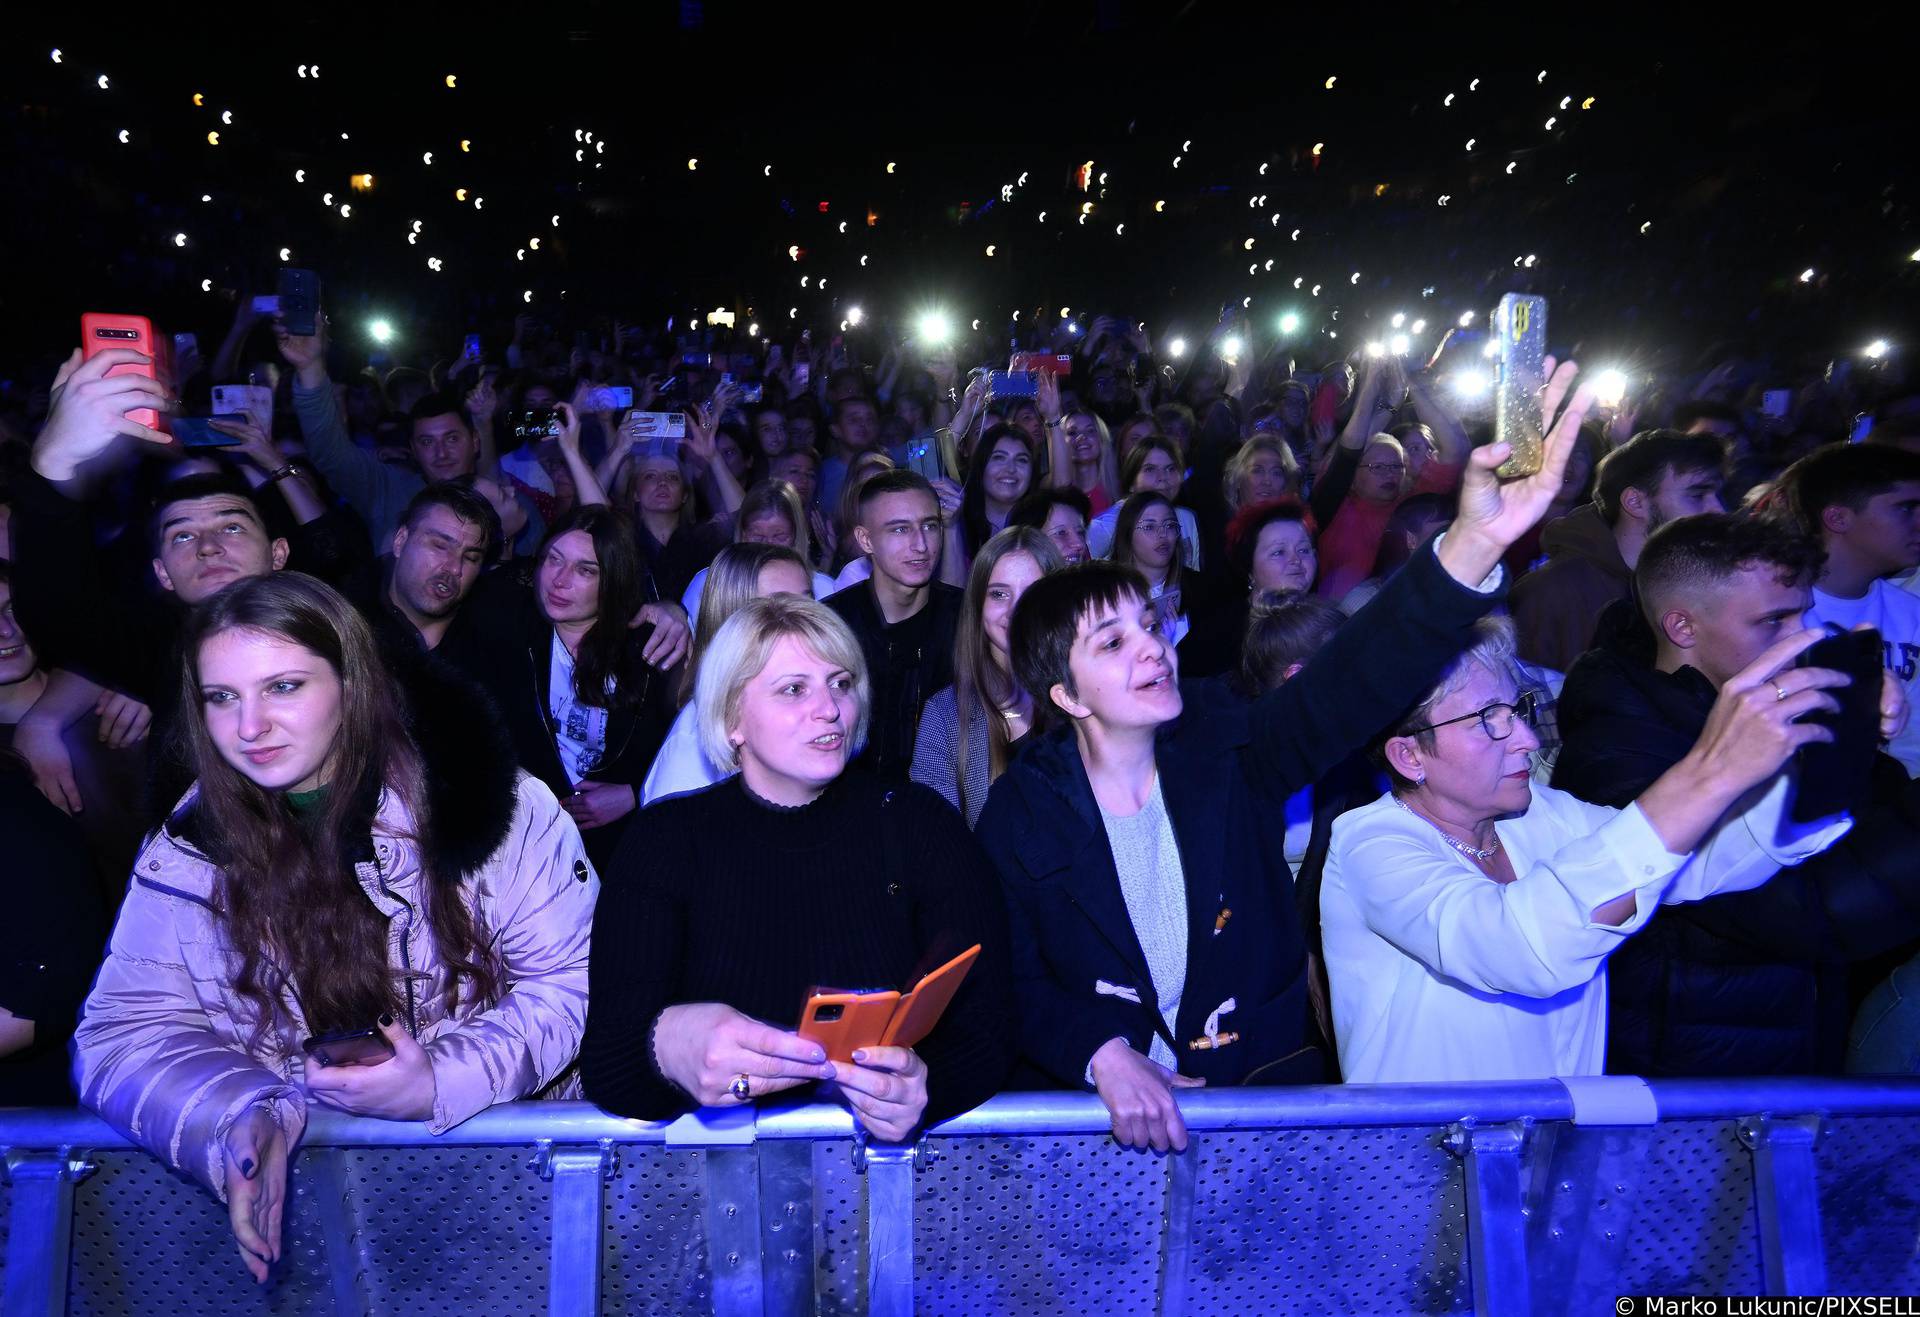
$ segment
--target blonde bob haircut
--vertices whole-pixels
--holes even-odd
[[[856,712],[849,759],[864,747],[870,708],[870,681],[860,645],[844,621],[819,602],[795,595],[780,595],[750,600],[721,626],[701,660],[694,693],[696,725],[701,750],[713,764],[724,769],[738,766],[729,731],[738,720],[745,689],[765,668],[779,639],[791,636],[820,659],[851,673]]]

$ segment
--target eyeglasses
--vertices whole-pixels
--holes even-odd
[[[1530,728],[1536,725],[1537,695],[1532,691],[1520,696],[1516,703],[1496,702],[1470,713],[1425,726],[1410,729],[1406,735],[1435,730],[1450,725],[1477,719],[1488,737],[1494,741],[1502,741],[1511,737],[1518,722],[1524,722]]]
[[[1406,467],[1404,463],[1390,463],[1376,462],[1360,464],[1362,469],[1378,474],[1388,474],[1399,475],[1405,473]]]

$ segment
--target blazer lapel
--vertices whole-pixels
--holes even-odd
[[[1163,741],[1156,757],[1162,792],[1180,856],[1185,885],[1188,922],[1188,988],[1182,1004],[1209,1011],[1213,1004],[1198,1001],[1196,995],[1223,913],[1232,911],[1234,875],[1225,863],[1226,835],[1224,823],[1226,796],[1231,788],[1230,774],[1220,770],[1235,763],[1235,750],[1222,747],[1218,753],[1206,755],[1189,754],[1176,740]]]

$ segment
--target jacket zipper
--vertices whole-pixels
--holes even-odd
[[[377,847],[373,862],[380,889],[390,899],[402,905],[407,913],[400,937],[400,951],[406,990],[406,1003],[407,1025],[409,1033],[417,1038],[419,1034],[415,1002],[415,986],[411,966],[409,944],[414,908],[406,899],[401,897],[388,885],[384,868],[379,859]]]

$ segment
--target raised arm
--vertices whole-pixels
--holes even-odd
[[[579,505],[607,505],[609,500],[595,470],[586,463],[580,449],[580,428],[578,414],[571,405],[563,403],[558,406],[563,422],[563,428],[557,439],[557,444],[576,487],[576,500]]]

